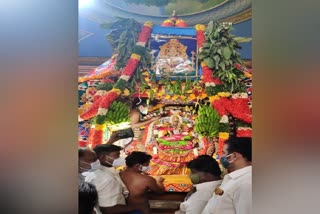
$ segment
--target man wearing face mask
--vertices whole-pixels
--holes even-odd
[[[109,145],[103,144],[95,147],[94,150],[100,162],[101,166],[96,170],[88,174],[85,179],[86,182],[89,182],[95,185],[98,193],[98,201],[97,212],[98,214],[113,213],[130,213],[133,211],[139,210],[143,211],[144,207],[140,206],[126,205],[125,197],[127,196],[128,192],[126,187],[121,180],[119,173],[114,167],[123,166],[125,162],[124,158],[120,157],[120,153],[121,147],[114,145]]]
[[[213,191],[216,187],[220,186],[222,180],[220,176],[221,172],[219,165],[215,159],[210,156],[206,155],[202,155],[197,158],[191,161],[186,166],[191,170],[191,174],[189,176],[193,184],[193,188],[191,190],[187,195],[184,202],[180,203],[180,210],[175,212],[175,214],[198,214],[202,212],[208,201],[212,196]]]
[[[225,167],[230,173],[224,176],[223,182],[219,188],[214,191],[213,197],[209,201],[206,206],[202,214],[252,214],[252,168],[251,164],[252,152],[252,138],[230,138],[227,142],[224,147],[224,155],[220,161],[223,167]]]
[[[78,149],[79,167],[79,171],[78,169],[79,175],[79,182],[83,182],[85,178],[84,174],[87,172],[92,171],[96,169],[100,166],[100,163],[96,156],[96,153],[92,150],[88,148],[82,147]]]
[[[142,115],[147,115],[149,111],[156,103],[155,101],[151,103],[148,105],[145,99],[141,99],[135,98],[133,102],[132,109],[130,112],[130,116],[131,126],[132,129],[141,128],[139,127],[145,126],[161,118],[160,117],[160,116],[150,118],[150,119],[143,121],[142,119]]]
[[[161,193],[164,192],[164,188],[163,183],[164,179],[161,177],[156,177],[156,179],[145,174],[150,168],[149,164],[152,156],[144,152],[134,151],[125,158],[126,162],[127,168],[120,173],[121,178],[125,184],[128,188],[130,193],[129,197],[127,199],[128,204],[140,204],[146,207],[144,214],[150,213],[147,193],[150,191],[157,193]]]

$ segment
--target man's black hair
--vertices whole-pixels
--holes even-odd
[[[85,152],[86,148],[82,147],[78,148],[78,156],[79,158],[84,157]]]
[[[95,151],[97,156],[99,156],[103,154],[107,154],[113,152],[122,150],[122,147],[114,145],[111,145],[101,144],[96,146],[95,146],[93,150]]]
[[[206,172],[218,177],[220,177],[221,173],[221,170],[218,163],[215,159],[208,155],[202,155],[193,160],[188,163],[187,166],[189,169],[193,169],[198,171],[201,172]]]
[[[131,167],[135,165],[136,164],[144,164],[149,162],[152,158],[152,156],[144,152],[134,151],[131,153],[125,158],[127,167]]]
[[[81,158],[85,156],[85,152],[89,150],[87,147],[80,147],[79,146],[78,151],[79,158]]]
[[[78,201],[79,207],[79,214],[92,214],[94,207],[97,203],[98,195],[97,191],[94,185],[90,183],[85,182],[81,182],[80,184],[79,182],[79,203]]]
[[[226,143],[228,146],[228,150],[227,148],[228,154],[230,154],[234,152],[240,153],[246,160],[251,162],[252,160],[252,139],[247,137],[231,137]]]

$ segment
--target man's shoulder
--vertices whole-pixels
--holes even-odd
[[[150,176],[145,174],[141,174],[137,173],[136,175],[135,173],[135,178],[142,182],[146,183],[147,184],[148,184],[154,180],[154,178]]]

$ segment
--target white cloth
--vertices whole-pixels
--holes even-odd
[[[194,185],[196,187],[196,191],[185,201],[180,204],[180,210],[175,212],[175,214],[200,214],[206,205],[208,201],[212,196],[213,191],[214,193],[215,188],[221,185],[222,181],[223,180],[217,180],[219,181],[214,181],[202,183]]]
[[[230,173],[225,176],[221,185],[219,188],[225,192],[221,195],[213,194],[212,198],[208,202],[202,213],[203,214],[252,214],[252,166],[248,166]]]
[[[89,174],[85,177],[85,181],[91,183],[95,185],[98,193],[98,204],[97,208],[98,214],[100,213],[99,209],[99,205],[101,207],[111,207],[118,204],[126,204],[125,202],[125,198],[123,194],[123,188],[124,188],[120,178],[119,173],[118,171],[111,167],[106,167],[101,165],[98,169],[93,172],[87,173]]]
[[[83,176],[80,172],[78,175],[79,180],[79,184],[80,183],[85,181],[85,176]]]

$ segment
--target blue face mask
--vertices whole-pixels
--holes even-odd
[[[221,157],[220,162],[222,166],[226,169],[227,169],[231,162],[228,161],[228,157],[229,157],[234,153],[232,153],[226,156]]]

